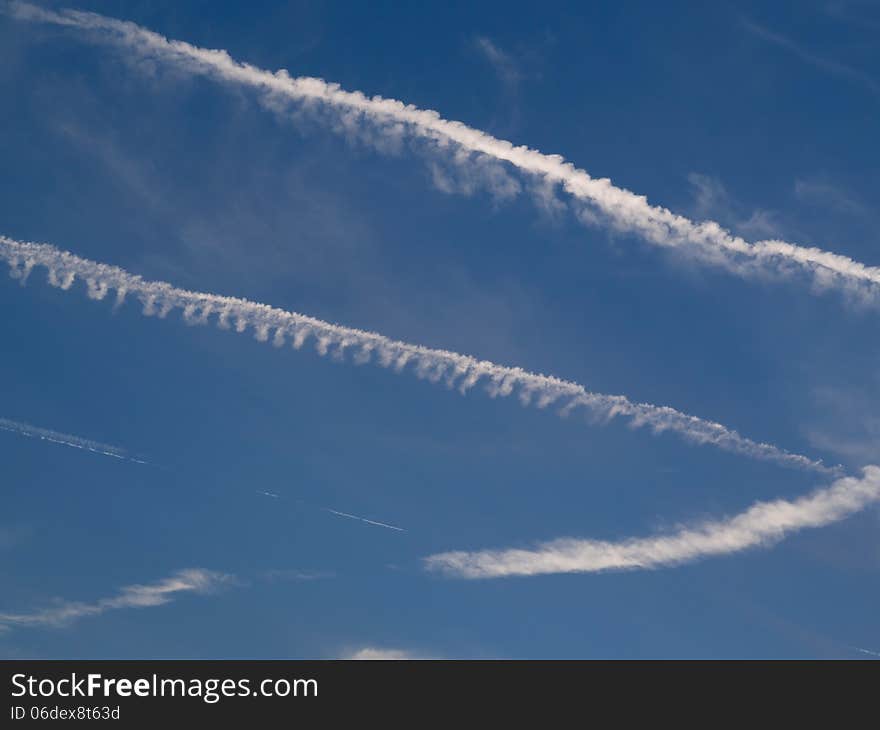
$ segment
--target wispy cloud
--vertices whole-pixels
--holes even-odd
[[[813,204],[818,203],[833,211],[847,215],[854,215],[858,217],[868,217],[872,214],[870,208],[858,198],[840,186],[826,181],[815,179],[799,179],[795,181],[794,190],[795,196],[801,201]]]
[[[693,172],[687,176],[694,194],[694,215],[701,219],[711,218],[716,219],[742,234],[756,236],[780,236],[782,230],[773,211],[762,209],[746,211],[743,205],[734,199],[720,179],[714,176]]]
[[[789,37],[767,28],[747,18],[742,18],[742,24],[751,34],[788,52],[802,61],[825,72],[845,79],[860,85],[875,94],[880,94],[880,83],[871,76],[863,71],[831,58],[819,55],[808,50],[803,46]]]
[[[130,295],[141,301],[144,316],[166,317],[172,310],[180,310],[186,323],[193,325],[215,322],[218,327],[243,333],[250,328],[257,340],[281,347],[288,340],[296,350],[311,338],[318,353],[342,361],[349,353],[356,364],[372,363],[400,372],[409,367],[417,377],[466,392],[481,382],[492,398],[516,395],[523,406],[547,407],[554,403],[562,417],[583,409],[592,420],[625,419],[634,428],[647,428],[656,433],[673,432],[692,443],[710,445],[731,452],[787,466],[836,474],[837,469],[766,443],[753,441],[718,423],[682,413],[670,407],[636,403],[623,396],[593,393],[576,383],[451,352],[402,342],[371,332],[336,325],[315,318],[242,299],[180,289],[163,282],[150,282],[117,267],[88,260],[46,244],[24,243],[0,236],[0,258],[9,262],[11,276],[25,282],[35,265],[47,268],[49,284],[68,291],[77,279],[85,281],[88,298],[101,300],[114,290],[117,307]]]
[[[181,41],[174,41],[131,23],[77,11],[50,11],[17,1],[7,8],[14,17],[86,30],[95,37],[124,47],[130,60],[146,59],[173,64],[178,70],[252,88],[267,107],[286,115],[316,114],[338,133],[373,142],[379,150],[398,150],[406,139],[418,140],[435,159],[441,156],[457,167],[471,170],[471,179],[499,190],[512,197],[524,187],[507,173],[512,167],[529,176],[532,183],[526,186],[543,206],[557,188],[567,195],[577,217],[590,226],[600,222],[618,231],[636,234],[648,242],[664,248],[677,248],[701,263],[721,267],[740,276],[804,276],[812,281],[814,290],[837,289],[856,302],[876,304],[880,299],[880,267],[868,266],[843,255],[773,239],[750,243],[713,221],[696,222],[658,206],[650,205],[645,197],[616,186],[608,178],[594,178],[559,155],[545,153],[495,137],[457,121],[445,120],[437,111],[425,110],[391,99],[350,92],[316,77],[292,77],[285,69],[273,73],[232,59],[226,51],[203,49]],[[841,64],[820,59],[827,67],[876,87],[875,81]],[[790,41],[751,24],[772,41],[785,44]]]
[[[523,74],[513,56],[507,53],[491,39],[487,36],[477,35],[473,41],[474,46],[481,55],[489,62],[499,79],[509,88],[514,89],[523,78]]]
[[[858,647],[852,646],[851,649],[859,653],[873,657],[880,658],[880,652],[878,652]]]
[[[318,580],[335,577],[335,573],[327,571],[307,571],[295,569],[271,569],[265,571],[261,574],[264,579],[270,582],[297,582]]]
[[[204,569],[185,569],[177,572],[166,578],[151,584],[137,584],[124,587],[116,595],[90,603],[61,600],[51,607],[24,613],[0,613],[0,627],[62,627],[82,618],[100,615],[109,611],[121,609],[154,607],[169,603],[182,593],[209,593],[232,581],[233,576]]]
[[[876,462],[880,457],[880,414],[877,407],[879,378],[869,387],[860,387],[856,385],[828,384],[813,388],[811,396],[817,415],[813,421],[803,425],[802,430],[810,443],[816,448],[835,454],[846,461],[859,465]]]
[[[140,464],[148,464],[148,462],[131,456],[124,449],[73,435],[42,428],[0,417],[0,430],[10,432],[22,436],[79,449],[105,456]]]
[[[426,568],[462,578],[491,578],[562,573],[579,573],[656,568],[677,565],[707,557],[736,553],[755,547],[775,544],[790,534],[804,529],[821,527],[841,520],[880,500],[880,466],[864,467],[862,477],[842,477],[830,486],[794,501],[759,502],[734,517],[684,528],[673,534],[646,538],[633,538],[616,542],[574,539],[561,539],[539,545],[533,549],[510,549],[469,552],[458,551],[437,554],[425,558]]]
[[[404,650],[373,647],[365,647],[355,651],[348,655],[341,657],[342,659],[353,660],[411,660],[423,658],[415,655],[408,651]]]

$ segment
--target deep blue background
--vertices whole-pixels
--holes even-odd
[[[184,596],[163,607],[112,612],[59,629],[16,629],[0,634],[0,655],[68,657],[335,657],[369,645],[443,657],[856,656],[850,648],[880,646],[880,520],[877,509],[764,550],[661,571],[468,582],[424,574],[418,559],[440,550],[503,547],[563,536],[615,539],[739,511],[757,499],[799,495],[821,483],[817,478],[614,425],[600,428],[473,392],[466,397],[389,371],[343,364],[208,328],[143,318],[134,303],[120,309],[47,287],[39,270],[25,289],[0,279],[0,416],[122,446],[166,468],[142,467],[0,432],[0,611],[28,611],[62,600],[90,601],[190,566],[236,574],[238,584],[214,596]],[[41,241],[183,287],[249,298],[410,341],[533,369],[723,422],[749,436],[856,468],[879,458],[877,311],[855,311],[835,295],[814,296],[806,286],[746,281],[670,258],[636,239],[580,226],[569,214],[544,214],[525,196],[504,203],[486,193],[452,196],[435,188],[426,160],[406,151],[390,157],[309,123],[298,126],[264,109],[248,91],[119,62],[122,54],[61,29],[0,19],[0,232],[15,239]],[[880,148],[877,142],[880,10],[872,3],[561,3],[473,3],[85,2],[78,5],[268,68],[324,77],[349,89],[398,98],[551,153],[685,214],[716,219],[753,239],[775,235],[877,264]],[[328,515],[297,500],[404,526],[401,534]],[[483,37],[509,56],[516,73],[499,73],[479,48]],[[271,569],[319,573],[313,580],[269,580]],[[788,37],[790,46],[770,40],[755,27]]]

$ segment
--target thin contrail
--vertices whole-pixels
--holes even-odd
[[[212,592],[234,581],[234,576],[200,568],[179,570],[170,576],[154,583],[125,586],[116,595],[89,603],[77,601],[60,601],[48,608],[25,613],[0,613],[0,629],[14,627],[62,627],[84,617],[99,615],[111,610],[160,606],[168,603],[176,598],[178,594],[190,592],[203,594]]]
[[[317,507],[317,509],[333,514],[337,516],[344,517],[360,521],[372,525],[403,532],[407,531],[403,528],[351,514],[339,511],[326,507]],[[259,490],[255,490],[257,494],[277,499],[282,499],[281,495],[275,493]],[[297,502],[304,505],[307,504],[302,500],[297,498]]]
[[[226,51],[203,49],[181,41],[171,40],[130,22],[73,10],[52,11],[15,1],[6,8],[12,16],[23,20],[40,21],[97,32],[101,37],[153,62],[161,59],[184,71],[256,89],[269,108],[287,110],[283,105],[298,104],[297,111],[333,111],[332,128],[350,135],[368,128],[392,146],[407,137],[422,140],[435,152],[444,152],[452,162],[482,174],[491,184],[507,174],[502,168],[485,171],[486,162],[509,164],[538,181],[533,190],[546,202],[549,196],[558,203],[555,188],[559,187],[580,204],[577,217],[588,223],[604,222],[615,230],[636,234],[662,248],[678,248],[702,262],[721,266],[740,275],[807,275],[816,289],[837,288],[859,302],[876,302],[880,297],[880,267],[868,266],[843,255],[777,240],[766,240],[750,243],[712,221],[697,222],[648,202],[646,197],[613,185],[609,178],[594,178],[557,154],[550,154],[502,140],[457,121],[443,119],[437,111],[420,109],[397,100],[343,90],[338,84],[311,77],[293,77],[284,69],[273,73],[232,59]],[[504,193],[515,194],[521,187],[514,180],[504,186]]]
[[[407,531],[403,528],[385,523],[372,520],[363,517],[327,508],[323,508],[325,511],[338,516],[360,521],[372,525],[390,529],[403,532]]]
[[[424,558],[426,568],[462,578],[491,578],[562,573],[583,573],[616,570],[650,569],[677,565],[707,557],[736,553],[750,548],[774,544],[788,535],[804,529],[821,527],[844,519],[880,500],[880,466],[864,466],[862,477],[841,477],[828,487],[793,501],[758,502],[745,511],[729,519],[713,521],[682,529],[672,534],[646,538],[632,538],[616,542],[575,539],[561,539],[538,545],[532,549],[513,549],[445,552]]]
[[[243,332],[250,326],[259,342],[271,340],[279,348],[289,339],[296,350],[310,337],[314,339],[316,352],[342,360],[349,351],[357,364],[371,362],[398,372],[409,366],[418,377],[465,392],[481,381],[492,397],[517,395],[523,406],[534,405],[541,409],[555,403],[561,416],[583,407],[592,417],[608,421],[618,417],[626,419],[633,428],[646,427],[655,433],[673,432],[692,443],[712,445],[723,450],[792,467],[833,474],[841,470],[766,443],[755,442],[722,425],[677,411],[671,407],[632,402],[624,396],[593,393],[576,383],[451,352],[402,342],[374,333],[333,324],[311,317],[238,298],[184,290],[163,282],[151,282],[117,267],[84,259],[46,244],[24,243],[0,236],[0,257],[9,263],[11,276],[24,283],[35,265],[47,268],[49,284],[68,291],[78,277],[85,282],[90,299],[101,300],[113,289],[117,307],[131,294],[142,302],[144,315],[164,317],[174,309],[181,309],[184,320],[190,324],[206,324],[213,315],[218,327]]]
[[[850,646],[849,648],[857,652],[868,655],[874,657],[880,657],[880,652],[877,652],[870,650],[854,646]]]
[[[149,462],[130,456],[124,449],[72,435],[38,427],[32,425],[3,418],[0,418],[0,430],[6,431],[20,435],[74,448],[122,460],[140,464],[149,465]]]

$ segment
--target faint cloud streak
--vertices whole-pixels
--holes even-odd
[[[880,94],[880,84],[870,75],[860,70],[838,61],[812,53],[790,38],[767,28],[746,18],[741,18],[741,24],[753,35],[767,42],[787,51],[804,62],[830,74],[835,75],[861,85],[875,94]]]
[[[524,76],[517,63],[512,56],[503,50],[493,41],[489,37],[479,35],[474,38],[473,43],[478,52],[487,60],[500,80],[509,88],[513,89],[523,80]]]
[[[91,603],[67,601],[62,600],[52,607],[38,610],[28,613],[0,613],[0,627],[7,629],[14,627],[62,627],[82,618],[99,615],[109,611],[121,609],[154,607],[169,603],[180,593],[209,593],[232,581],[231,575],[203,569],[184,569],[154,583],[125,586],[114,596],[101,599]]]
[[[342,658],[346,660],[414,660],[422,658],[411,653],[405,650],[392,649],[373,647],[364,647]]]

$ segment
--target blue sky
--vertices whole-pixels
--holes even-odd
[[[47,286],[37,270],[25,289],[8,277],[0,284],[3,402],[0,417],[118,446],[151,462],[145,466],[0,431],[0,613],[24,614],[116,596],[125,586],[154,584],[191,567],[225,576],[212,591],[184,591],[161,605],[110,609],[58,625],[14,625],[0,633],[0,655],[11,657],[340,657],[368,648],[442,657],[863,657],[880,647],[880,512],[875,506],[827,528],[803,531],[772,547],[655,570],[469,580],[424,571],[421,558],[438,552],[530,545],[562,536],[616,541],[739,512],[758,500],[793,499],[829,482],[827,478],[624,427],[562,418],[475,390],[464,397],[411,377],[266,345],[213,328],[143,317],[134,302],[119,309]],[[323,118],[275,114],[246,90],[142,61],[72,30],[0,17],[0,162],[0,235],[45,243],[187,289],[238,296],[393,337],[576,381],[591,390],[673,407],[854,472],[879,460],[877,307],[856,307],[835,291],[815,294],[805,282],[737,276],[647,244],[636,235],[580,224],[569,210],[546,211],[525,194],[508,200],[457,172],[455,191],[438,179],[443,158],[337,135]],[[551,154],[694,219],[713,219],[750,241],[776,237],[876,264],[880,89],[876,2],[736,3],[704,9],[688,3],[411,4],[84,2],[77,5],[265,68],[336,81],[346,89],[396,98]],[[332,515],[324,507],[404,527],[403,533]]]

